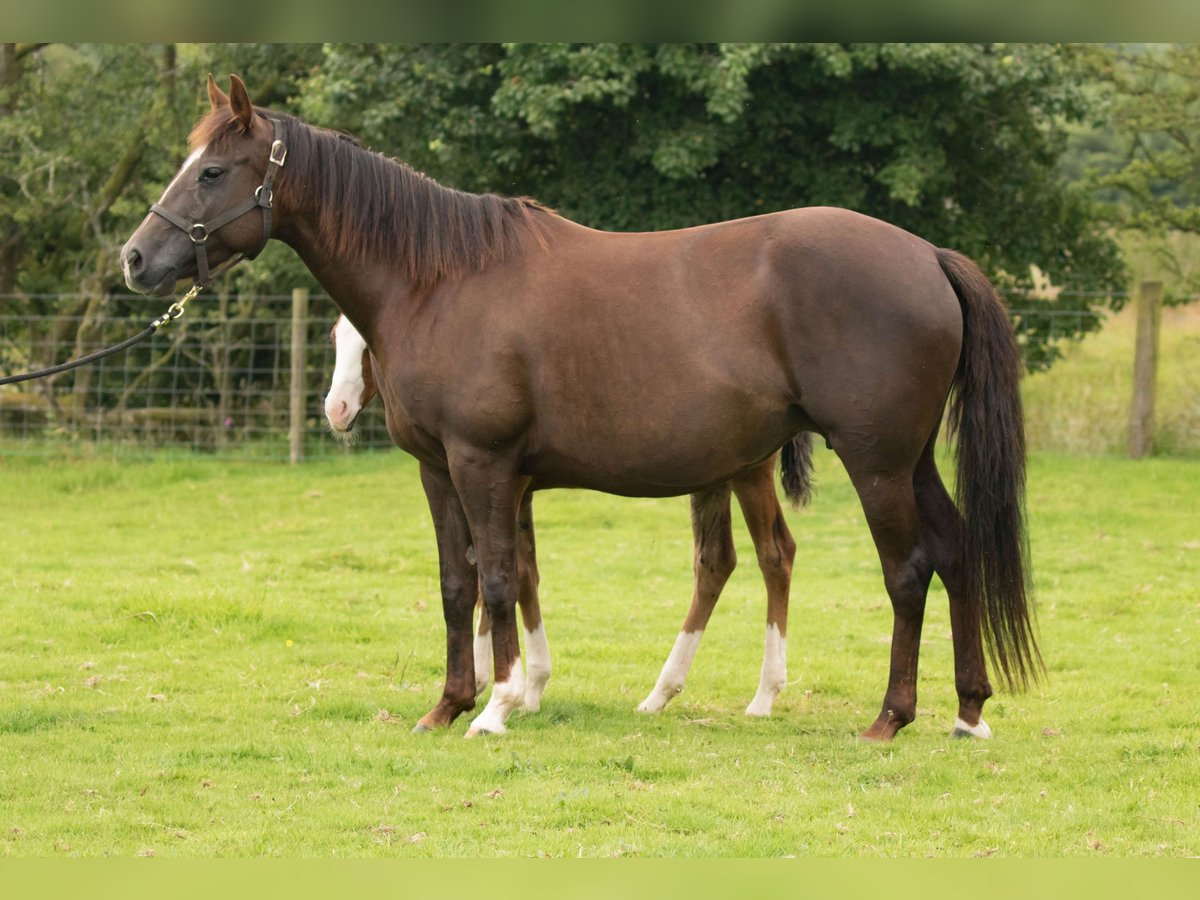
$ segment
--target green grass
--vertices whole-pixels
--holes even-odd
[[[751,547],[738,524],[739,565],[713,618],[685,693],[657,718],[635,713],[671,646],[691,594],[687,499],[648,502],[571,491],[539,495],[536,505],[544,606],[555,669],[540,715],[514,715],[508,736],[464,741],[466,717],[445,734],[413,735],[408,729],[438,697],[445,656],[432,530],[412,461],[397,453],[329,460],[300,467],[174,458],[150,462],[0,458],[3,624],[0,630],[0,852],[12,856],[658,856],[1186,855],[1200,853],[1197,625],[1200,620],[1200,529],[1195,462],[1033,457],[1029,500],[1042,640],[1050,677],[1029,694],[995,696],[985,709],[996,739],[971,743],[948,738],[956,708],[945,597],[935,582],[925,626],[918,719],[890,745],[864,744],[853,736],[875,716],[886,678],[890,612],[863,517],[835,457],[821,451],[815,507],[789,516],[800,544],[789,638],[789,684],[769,721],[741,716],[757,682],[765,602]]]
[[[1128,446],[1136,313],[1132,304],[1106,322],[1102,330],[1064,348],[1064,358],[1047,371],[1026,377],[1024,384],[1028,441],[1032,448],[1072,454],[1125,454]],[[1155,453],[1200,459],[1200,303],[1189,306],[1163,309],[1157,388]]]

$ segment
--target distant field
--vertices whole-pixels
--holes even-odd
[[[1123,454],[1127,452],[1129,430],[1135,327],[1135,312],[1132,305],[1108,320],[1100,331],[1064,348],[1064,357],[1048,371],[1028,376],[1024,383],[1028,440],[1033,449],[1076,454]],[[1166,308],[1163,312],[1156,411],[1156,453],[1200,459],[1200,303],[1184,307]]]
[[[555,669],[540,715],[516,715],[507,736],[464,741],[465,719],[446,734],[413,736],[408,729],[438,696],[445,657],[433,538],[413,463],[398,453],[336,459],[298,467],[191,459],[121,461],[0,457],[0,597],[0,853],[11,856],[731,856],[1180,856],[1200,853],[1200,665],[1200,537],[1196,462],[1033,456],[1029,499],[1041,632],[1050,678],[1025,696],[999,695],[985,709],[997,737],[988,743],[949,739],[955,708],[945,597],[935,583],[924,632],[919,718],[890,745],[861,744],[853,735],[875,716],[886,678],[891,614],[861,512],[834,455],[820,451],[815,506],[789,516],[800,545],[789,635],[790,683],[767,722],[741,716],[758,680],[764,595],[745,533],[738,524],[739,566],[715,615],[685,693],[657,718],[635,714],[673,641],[691,592],[687,500],[629,500],[579,492],[551,492],[536,501],[545,610]]]

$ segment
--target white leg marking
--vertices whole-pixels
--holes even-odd
[[[960,718],[956,717],[953,733],[956,736],[971,736],[982,739],[989,739],[993,736],[990,728],[981,717],[977,725],[972,726],[968,724]]]
[[[496,682],[487,706],[482,713],[473,720],[466,736],[473,737],[481,733],[502,734],[506,731],[505,722],[512,711],[520,707],[523,701],[525,692],[525,680],[520,659],[515,660],[507,682]]]
[[[651,693],[636,709],[641,712],[659,712],[677,695],[683,690],[687,675],[693,661],[703,634],[703,630],[694,632],[680,632],[674,644],[669,656]]]
[[[778,626],[772,623],[767,626],[764,644],[764,653],[759,687],[754,698],[745,711],[746,715],[766,717],[771,714],[773,702],[786,683],[786,637],[780,634]]]
[[[480,697],[489,685],[493,666],[491,633],[477,634],[473,642],[475,677],[476,697]]]
[[[524,697],[524,710],[531,712],[539,712],[541,698],[551,674],[551,663],[549,649],[543,621],[532,631],[525,630],[525,642],[526,660],[528,669]]]

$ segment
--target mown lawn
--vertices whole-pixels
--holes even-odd
[[[819,452],[819,492],[812,510],[790,515],[800,545],[789,635],[790,683],[767,722],[741,715],[757,684],[765,603],[749,540],[739,531],[740,564],[712,621],[685,693],[657,718],[634,713],[670,648],[691,594],[687,500],[646,501],[564,491],[537,497],[543,606],[556,667],[540,715],[515,715],[508,736],[464,741],[465,718],[446,734],[412,735],[408,728],[438,697],[445,656],[432,532],[412,461],[397,452],[333,459],[298,467],[195,459],[139,460],[0,458],[3,624],[0,630],[0,847],[5,855],[227,856],[666,855],[1180,855],[1200,853],[1197,625],[1200,620],[1200,525],[1196,462],[1034,457],[1029,502],[1047,681],[1026,696],[997,695],[985,711],[997,737],[988,743],[950,740],[955,707],[945,595],[935,581],[926,623],[918,720],[889,745],[862,744],[853,735],[875,715],[886,678],[890,612],[861,512],[833,453]]]

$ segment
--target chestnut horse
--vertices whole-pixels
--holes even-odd
[[[888,740],[915,718],[917,663],[928,584],[938,571],[949,596],[958,709],[955,732],[988,735],[981,711],[992,690],[985,668],[984,639],[1007,683],[1020,688],[1040,667],[1028,591],[1023,502],[1025,463],[1018,352],[1005,306],[974,262],[887,223],[843,209],[805,208],[660,233],[605,233],[575,223],[530,200],[454,191],[345,137],[252,105],[245,85],[234,76],[228,96],[209,79],[211,110],[191,132],[191,155],[120,252],[131,289],[168,297],[179,279],[207,280],[210,268],[259,253],[272,236],[292,247],[373,350],[390,437],[418,459],[436,533],[447,636],[447,677],[441,700],[419,721],[419,728],[443,727],[475,705],[471,614],[480,586],[492,621],[494,688],[467,733],[500,732],[525,695],[516,624],[521,504],[530,488],[579,487],[632,496],[713,495],[762,464],[803,431],[818,434],[839,455],[856,490],[879,557],[894,615],[889,675],[880,712],[863,737]],[[935,441],[946,406],[957,436],[957,506],[935,469]],[[784,478],[796,477],[796,460],[783,460]]]
[[[795,548],[772,483],[777,456],[773,456],[748,474],[732,482],[752,537],[768,593],[767,626],[759,688],[745,712],[754,716],[769,716],[776,696],[786,683],[786,626],[791,569]],[[670,655],[651,694],[637,707],[640,712],[659,712],[682,691],[702,635],[724,585],[736,563],[731,537],[724,533],[716,544],[706,536],[705,522],[714,521],[728,533],[730,518],[729,491],[725,491],[722,507],[694,518],[694,568],[696,584],[690,609]],[[351,443],[359,414],[377,396],[371,354],[365,341],[346,317],[340,315],[329,334],[335,349],[334,373],[323,407],[332,432]],[[526,672],[524,710],[536,711],[552,668],[538,601],[536,577],[522,577],[517,600],[525,630]],[[492,664],[490,622],[482,595],[477,602],[479,618],[473,647],[477,698],[485,689]],[[526,493],[519,515],[520,532],[529,537],[518,545],[518,570],[536,574],[530,492]],[[811,454],[808,432],[793,440],[792,452]],[[719,553],[711,559],[705,552],[715,548]],[[806,503],[807,495],[796,498]]]

